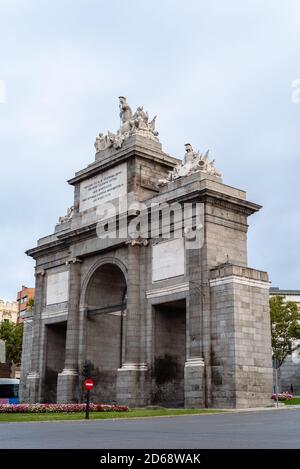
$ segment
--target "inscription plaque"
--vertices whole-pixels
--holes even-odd
[[[126,196],[127,192],[127,168],[126,163],[123,163],[83,182],[80,185],[80,211],[84,211],[95,207],[118,198]]]

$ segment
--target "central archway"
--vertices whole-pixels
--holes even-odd
[[[116,392],[117,370],[122,365],[124,349],[124,334],[126,315],[126,298],[127,286],[125,277],[123,271],[115,264],[111,263],[107,263],[99,266],[90,277],[87,287],[85,301],[87,314],[86,318],[86,360],[92,364],[92,372],[96,382],[96,386],[93,392],[93,398],[94,402],[105,403],[112,403],[116,402]]]

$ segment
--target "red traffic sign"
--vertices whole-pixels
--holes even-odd
[[[86,390],[92,390],[95,386],[95,382],[91,379],[85,379],[84,384],[85,391]]]

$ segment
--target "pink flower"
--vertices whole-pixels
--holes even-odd
[[[69,413],[84,412],[86,408],[86,404],[83,403],[79,404],[38,404],[0,404],[0,413],[54,413],[65,412]],[[90,412],[125,412],[130,409],[126,406],[113,405],[101,404],[96,404],[90,403]]]

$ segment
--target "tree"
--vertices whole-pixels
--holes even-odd
[[[280,368],[287,356],[300,347],[300,344],[295,344],[295,340],[300,339],[300,312],[295,302],[289,301],[285,303],[284,301],[284,297],[280,296],[275,296],[270,299],[271,332],[272,338],[273,359],[276,359],[278,363],[278,368]]]
[[[34,304],[34,298],[29,298],[27,302],[27,309],[31,311],[33,310]]]
[[[21,360],[22,347],[23,329],[23,324],[15,324],[10,321],[3,321],[0,325],[0,339],[5,340],[6,349],[6,353],[7,361],[11,363],[18,364]]]

